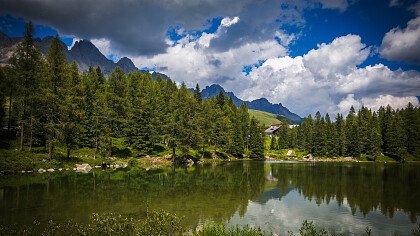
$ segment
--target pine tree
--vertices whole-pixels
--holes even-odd
[[[38,72],[39,74],[39,67],[41,58],[39,50],[35,47],[33,38],[34,30],[32,22],[27,22],[25,29],[25,34],[22,42],[18,46],[16,53],[12,57],[10,62],[16,79],[13,83],[17,83],[19,89],[17,98],[20,110],[19,116],[20,136],[20,145],[19,149],[21,152],[24,148],[25,136],[26,128],[30,125],[30,121],[33,117],[31,113],[34,109],[33,106],[37,104],[32,102],[39,86],[37,86],[39,79]]]
[[[70,79],[67,85],[63,115],[63,142],[66,147],[67,158],[70,158],[71,150],[76,148],[82,144],[81,139],[83,128],[82,124],[84,117],[84,92],[85,92],[78,70],[77,64],[74,61],[70,66],[69,70],[70,74]]]
[[[338,144],[338,155],[340,156],[344,156],[346,153],[346,143],[345,124],[345,120],[344,122],[343,117],[341,114],[337,114],[336,118],[335,127],[336,125]]]
[[[287,125],[281,125],[278,130],[277,144],[277,148],[280,149],[285,149],[289,147],[289,133],[288,135],[289,127],[288,129]]]
[[[325,118],[325,128],[326,138],[325,136],[326,144],[326,156],[330,157],[337,156],[339,151],[339,146],[338,135],[336,127],[331,121],[330,117],[328,113],[326,113]]]
[[[48,83],[45,93],[46,100],[48,101],[46,113],[46,117],[47,121],[46,125],[48,144],[48,158],[52,159],[54,147],[62,136],[62,121],[63,117],[62,113],[65,105],[65,88],[67,77],[68,79],[66,57],[64,53],[64,47],[57,35],[53,40],[48,50],[47,56],[48,70],[49,70]]]
[[[246,105],[244,102],[242,102],[238,111],[239,121],[238,121],[241,127],[241,131],[242,137],[244,144],[244,150],[246,150],[249,144],[249,131],[250,119],[247,106]]]
[[[412,155],[419,157],[420,151],[420,144],[419,140],[420,134],[420,119],[419,108],[415,108],[411,102],[407,106],[401,113],[403,121],[404,132],[406,136],[406,151]]]
[[[249,142],[250,158],[263,158],[264,156],[264,142],[261,129],[259,126],[258,121],[254,118],[256,117],[252,117],[250,121],[250,133]]]
[[[108,79],[105,94],[106,103],[108,113],[105,115],[107,129],[106,138],[108,146],[107,151],[107,157],[112,157],[112,138],[120,137],[123,133],[124,126],[126,123],[125,119],[127,113],[126,109],[128,104],[127,103],[127,80],[125,75],[123,71],[118,67],[110,74]]]
[[[367,150],[367,154],[371,155],[375,160],[381,153],[381,149],[382,141],[380,126],[379,120],[377,115],[374,111],[370,124],[369,145],[369,149]]]
[[[202,97],[199,85],[198,84],[197,82],[194,92],[194,95],[193,95],[197,102],[201,103],[202,101]]]
[[[361,151],[360,152],[359,135],[359,131],[357,117],[356,118],[354,107],[352,106],[348,115],[346,119],[346,132],[345,130],[346,136],[346,154],[355,157],[360,157]]]
[[[326,146],[325,127],[325,121],[323,117],[321,115],[319,111],[316,113],[315,120],[314,128],[313,143],[313,154],[316,156],[324,156],[326,153]]]
[[[277,148],[276,142],[276,138],[275,135],[272,135],[271,139],[270,140],[270,150],[276,150]]]

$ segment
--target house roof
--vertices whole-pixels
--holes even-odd
[[[264,133],[271,134],[275,132],[279,129],[280,126],[274,125],[272,125],[264,131],[266,132]]]

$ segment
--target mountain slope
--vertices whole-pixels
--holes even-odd
[[[221,91],[228,97],[232,98],[233,102],[238,106],[243,102],[246,104],[249,109],[257,110],[266,112],[287,117],[290,120],[294,123],[300,123],[302,120],[302,118],[296,114],[291,112],[288,108],[284,107],[281,103],[277,104],[273,104],[269,102],[266,98],[262,98],[251,101],[244,101],[240,99],[233,94],[235,93],[230,92],[226,92],[220,85],[215,84],[206,87],[202,91],[202,97],[207,98],[212,97],[218,95]]]
[[[248,112],[252,118],[253,115],[261,124],[262,124],[267,127],[273,124],[280,124],[283,122],[276,118],[276,115],[271,113],[266,112],[257,110],[249,109]]]

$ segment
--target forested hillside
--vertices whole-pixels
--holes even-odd
[[[29,23],[23,40],[10,62],[10,66],[0,68],[0,99],[1,109],[0,118],[5,130],[13,130],[19,140],[19,149],[32,151],[34,146],[46,147],[49,159],[54,158],[54,149],[58,146],[66,148],[68,158],[72,150],[84,147],[93,148],[96,156],[113,157],[113,139],[122,139],[130,149],[134,150],[137,156],[147,155],[157,148],[165,147],[171,150],[173,154],[186,155],[191,150],[203,151],[208,148],[241,157],[247,151],[250,157],[264,157],[262,130],[257,121],[249,118],[248,110],[244,104],[239,108],[222,93],[214,98],[203,100],[198,86],[192,95],[183,83],[179,88],[172,80],[158,77],[154,80],[150,74],[137,71],[126,74],[118,67],[106,78],[100,68],[90,68],[88,72],[80,74],[76,63],[67,64],[62,44],[57,36],[53,40],[45,57],[40,53],[33,40],[33,26]]]
[[[298,148],[317,156],[334,157],[341,156],[364,157],[369,160],[375,160],[382,155],[387,155],[397,160],[402,161],[409,159],[420,159],[420,109],[409,103],[405,109],[397,110],[392,109],[390,106],[382,107],[376,112],[363,106],[357,113],[352,106],[345,120],[342,115],[338,113],[333,123],[328,113],[324,117],[318,112],[313,119],[310,115],[304,120],[300,126],[290,129],[286,127],[281,127],[278,134],[272,141],[271,149]]]

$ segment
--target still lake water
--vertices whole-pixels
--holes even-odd
[[[133,217],[144,217],[148,209],[163,209],[184,217],[182,221],[185,226],[193,229],[209,222],[216,222],[231,225],[242,225],[259,226],[263,229],[284,236],[289,230],[297,232],[303,221],[307,219],[324,228],[349,234],[361,234],[368,225],[374,235],[389,235],[393,232],[397,232],[401,235],[408,235],[415,226],[420,223],[420,164],[331,163],[286,163],[255,161],[238,161],[212,165],[197,166],[190,168],[172,168],[161,170],[138,171],[130,170],[98,170],[88,173],[69,172],[0,176],[0,224],[30,224],[36,219],[42,223],[52,219],[59,221],[70,219],[83,223],[87,222],[91,213],[110,213],[127,214]]]

